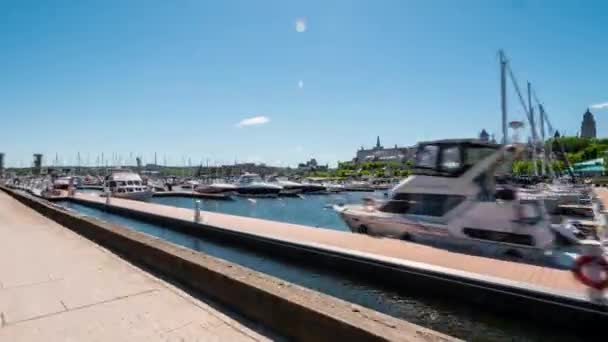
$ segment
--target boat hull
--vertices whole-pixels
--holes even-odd
[[[112,197],[124,199],[134,200],[141,201],[147,201],[153,196],[153,192],[148,190],[149,191],[126,192],[128,193],[112,193]]]
[[[242,187],[237,189],[237,195],[247,197],[278,197],[282,189],[278,188],[253,187]]]
[[[458,237],[451,234],[444,224],[415,222],[396,215],[385,215],[370,208],[351,208],[347,207],[334,207],[353,233],[357,233],[400,239],[462,253],[478,255],[487,257],[511,260],[567,269],[573,266],[574,258],[569,256],[564,257],[565,253],[569,255],[576,251],[570,250],[553,250],[549,254],[545,249],[534,247],[500,242]]]

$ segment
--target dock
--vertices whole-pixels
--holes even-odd
[[[268,337],[250,329],[246,325],[164,281],[130,264],[103,248],[39,214],[0,191],[0,286],[0,341],[83,341],[90,340],[121,341],[192,341],[199,340],[270,341]]]
[[[170,191],[164,191],[154,192],[153,195],[155,197],[181,197],[192,198],[207,199],[228,200],[232,200],[231,196],[226,196],[222,194],[202,193],[194,191],[176,190]]]
[[[453,299],[468,300],[510,312],[567,322],[596,321],[605,322],[608,317],[608,307],[603,303],[590,299],[588,289],[574,278],[570,271],[463,254],[409,242],[312,227],[203,211],[199,222],[194,222],[194,210],[112,198],[110,205],[106,205],[103,199],[87,194],[76,194],[71,200],[76,202],[166,226],[186,233],[203,236],[214,235],[231,242],[238,242],[253,248],[267,249],[274,255],[280,255],[314,262],[323,267],[347,269],[360,274],[368,272],[379,280],[386,281],[396,287],[418,287],[428,291],[436,291]]]

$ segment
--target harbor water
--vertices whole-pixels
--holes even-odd
[[[223,245],[174,231],[162,226],[143,222],[70,202],[60,202],[60,204],[82,214],[127,227],[252,269],[351,302],[457,337],[467,340],[500,341],[572,341],[578,339],[564,331],[537,326],[509,317],[498,316],[475,306],[464,306],[435,298],[423,297],[419,294],[412,295],[381,286],[376,283],[359,278],[355,279],[316,268],[312,265],[294,264],[279,260],[235,246]],[[204,200],[204,209],[267,219],[271,216],[287,222],[314,225],[309,223],[323,222],[315,225],[344,230],[346,228],[332,210],[323,210],[328,203],[335,200],[356,201],[366,195],[360,193],[341,198],[328,198],[331,196],[309,196],[305,198],[258,199],[254,202],[241,198],[233,202]],[[193,198],[155,198],[154,202],[191,208]]]
[[[201,210],[270,220],[303,225],[349,231],[348,227],[331,207],[336,204],[343,204],[360,203],[365,197],[382,198],[385,192],[377,191],[375,192],[348,192],[326,195],[303,195],[299,197],[257,198],[236,197],[230,201],[225,201],[210,199],[201,199]],[[190,209],[194,208],[195,199],[183,197],[152,197],[151,202]]]

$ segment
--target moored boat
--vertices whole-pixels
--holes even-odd
[[[105,194],[109,193],[113,197],[143,201],[149,200],[153,195],[152,190],[145,185],[139,175],[126,169],[119,169],[113,171],[107,178],[104,187]]]
[[[277,197],[283,188],[281,186],[263,181],[261,177],[258,174],[248,173],[239,177],[236,184],[237,188],[237,192],[239,196],[254,197]]]
[[[524,149],[514,145],[503,146],[474,140],[442,140],[419,144],[414,171],[412,175],[393,188],[388,201],[335,207],[353,232],[390,237],[490,256],[512,258],[567,268],[572,265],[573,257],[563,258],[564,254],[574,256],[584,250],[602,247],[596,236],[583,234],[573,225],[552,224],[541,199],[520,199],[514,189],[509,187],[496,188],[494,174]]]

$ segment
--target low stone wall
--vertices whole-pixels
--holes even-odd
[[[141,265],[204,294],[243,315],[272,329],[278,333],[295,340],[319,341],[448,341],[450,337],[380,313],[256,272],[238,265],[178,246],[163,240],[116,225],[76,214],[29,195],[2,188],[7,193],[45,216],[119,254],[128,260]]]

